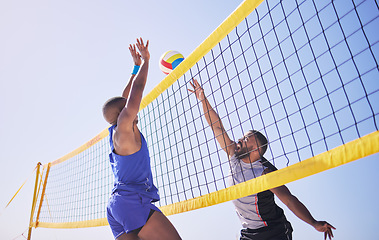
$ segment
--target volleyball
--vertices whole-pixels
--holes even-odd
[[[170,50],[170,51],[165,52],[161,57],[159,61],[159,66],[161,70],[164,74],[168,74],[172,72],[172,70],[176,68],[184,59],[183,55],[180,53],[179,52]]]

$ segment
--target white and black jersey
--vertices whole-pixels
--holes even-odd
[[[242,226],[249,229],[257,229],[270,226],[270,227],[287,222],[282,209],[278,206],[276,204],[274,200],[274,194],[269,190],[234,200],[232,201],[235,206],[237,214],[240,219]],[[246,163],[239,159],[235,155],[230,158],[231,170],[229,178],[229,184],[234,185],[263,175],[263,171],[267,168],[273,171],[278,170],[270,163],[264,159],[264,161],[260,160],[253,163]]]

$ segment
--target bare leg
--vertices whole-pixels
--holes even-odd
[[[125,233],[124,233],[117,238],[116,240],[140,240],[140,238],[134,233],[132,232],[127,234]]]
[[[155,211],[153,214],[144,226],[138,235],[142,240],[181,240],[181,238],[175,228],[169,220],[163,213]]]

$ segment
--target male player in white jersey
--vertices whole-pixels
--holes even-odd
[[[300,219],[314,227],[317,231],[324,232],[324,238],[332,239],[333,235],[332,230],[334,227],[325,221],[318,221],[314,219],[308,210],[289,190],[285,185],[259,193],[234,200],[235,209],[243,227],[240,240],[287,240],[292,239],[292,229],[291,225],[287,220],[282,209],[274,202],[274,194]],[[202,103],[202,107],[205,117],[221,147],[228,155],[230,161],[231,171],[231,175],[229,179],[230,184],[233,185],[258,177],[277,169],[263,157],[267,147],[267,140],[265,136],[259,132],[254,130],[249,131],[241,138],[236,142],[232,141],[227,134],[218,115],[214,110],[205,96],[204,91],[195,78],[191,84],[192,88],[188,90],[195,94],[198,100]]]

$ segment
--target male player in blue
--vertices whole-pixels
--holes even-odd
[[[137,125],[138,121],[137,113],[138,113],[147,79],[150,55],[148,48],[149,42],[148,40],[145,45],[141,37],[135,45],[130,45],[129,49],[133,58],[135,65],[132,75],[128,83],[123,92],[122,97],[117,97],[109,99],[103,106],[103,115],[106,121],[112,125],[109,129],[110,135],[110,144],[112,152],[110,154],[110,161],[115,179],[113,191],[108,203],[107,210],[107,218],[115,239],[120,240],[134,240],[138,239],[149,240],[179,240],[181,239],[177,231],[168,219],[153,203],[159,200],[158,190],[153,183],[149,154],[145,138],[139,130]],[[139,51],[136,50],[136,45]]]
[[[331,225],[324,221],[318,221],[314,219],[308,210],[289,190],[285,185],[259,193],[233,200],[237,214],[243,227],[241,231],[241,240],[288,240],[292,239],[292,229],[291,225],[287,220],[282,209],[274,202],[274,194],[300,219],[314,227],[317,231],[324,232],[324,239],[333,237],[332,229],[336,229]],[[220,118],[211,106],[205,95],[203,90],[197,80],[193,80],[192,87],[189,91],[195,94],[198,100],[202,103],[202,107],[205,117],[222,149],[228,154],[230,165],[231,175],[229,179],[230,186],[261,176],[277,169],[263,157],[268,145],[266,137],[258,131],[252,130],[248,131],[237,143],[231,140],[224,128]]]

